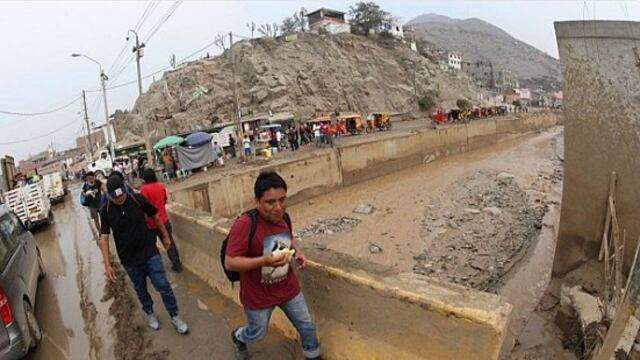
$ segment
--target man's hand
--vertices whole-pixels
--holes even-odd
[[[264,255],[264,262],[265,266],[275,267],[279,267],[285,265],[288,261],[287,257],[283,254],[276,255],[272,254],[268,255]]]
[[[115,271],[111,265],[112,264],[105,264],[105,274],[110,281],[115,283],[116,279],[116,276]]]
[[[167,236],[163,236],[162,240],[163,246],[166,252],[171,246],[171,241],[169,237]]]
[[[297,264],[297,269],[300,270],[304,270],[304,268],[306,268],[307,263],[306,258],[303,254],[298,248],[295,253],[294,258]]]

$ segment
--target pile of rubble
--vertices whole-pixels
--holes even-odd
[[[517,183],[512,174],[500,173],[482,171],[472,177],[452,185],[441,197],[432,200],[425,210],[425,217],[422,223],[422,238],[426,240],[427,246],[422,252],[414,257],[413,272],[487,291],[493,291],[501,278],[517,261],[538,235],[542,226],[542,218],[547,209],[543,201],[536,203],[528,200],[527,194]]]
[[[298,238],[307,238],[323,236],[329,236],[341,232],[349,231],[359,224],[361,221],[360,219],[345,217],[338,217],[340,218],[323,219],[319,219],[315,221],[308,226],[297,233]]]

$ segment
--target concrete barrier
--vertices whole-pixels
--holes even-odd
[[[497,359],[504,338],[511,306],[498,296],[435,281],[410,274],[379,280],[348,273],[339,269],[325,266],[310,261],[310,267],[300,274],[300,279],[312,313],[317,323],[319,335],[325,356],[330,359]],[[181,250],[184,265],[223,294],[239,303],[237,289],[232,289],[222,270],[219,259],[220,245],[231,223],[228,219],[213,217],[203,212],[199,213],[179,205],[171,205],[168,210],[174,227],[174,235]],[[296,333],[281,311],[275,311],[272,325],[291,337],[296,339]]]
[[[434,129],[426,129],[406,134],[399,134],[355,144],[341,146],[331,151],[315,152],[304,158],[286,161],[273,165],[266,165],[206,180],[208,182],[170,192],[171,201],[192,208],[227,217],[231,217],[253,206],[253,183],[260,170],[271,169],[278,171],[287,181],[289,185],[290,204],[308,199],[320,193],[343,186],[347,186],[410,167],[438,158],[473,150],[492,145],[502,139],[553,126],[559,122],[558,115],[550,112],[538,112],[529,114],[520,114],[514,117],[499,117],[476,121],[466,124],[451,124]]]

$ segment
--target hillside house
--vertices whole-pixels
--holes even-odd
[[[462,69],[462,59],[461,55],[456,54],[452,53],[449,53],[447,57],[447,62],[448,66],[450,69],[458,71]]]
[[[340,11],[324,8],[319,9],[307,14],[308,22],[310,31],[318,32],[321,28],[332,34],[350,32],[350,28],[348,24],[346,24],[345,17],[345,13]]]

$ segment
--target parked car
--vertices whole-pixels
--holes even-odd
[[[105,180],[110,173],[112,169],[112,159],[107,150],[102,150],[99,155],[99,158],[94,161],[89,165],[87,170],[95,173],[95,177],[99,180]]]
[[[39,249],[33,236],[23,225],[17,216],[5,205],[0,205],[0,317],[2,322],[0,326],[0,360],[8,360],[19,359],[26,355],[28,351],[38,345],[42,337],[42,332],[34,313],[38,281],[46,274]]]
[[[66,193],[66,190],[62,175],[59,171],[51,174],[44,175],[42,179],[47,197],[49,198],[51,204],[59,203],[64,200],[64,197]]]

